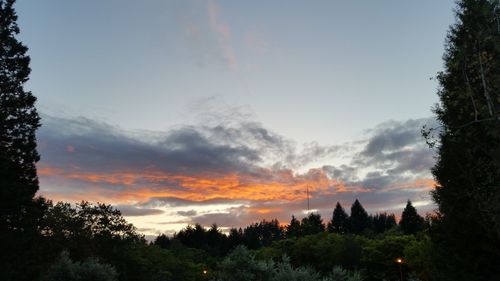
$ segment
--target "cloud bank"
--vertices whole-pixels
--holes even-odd
[[[115,204],[128,219],[150,234],[175,231],[189,223],[198,222],[208,225],[214,223],[223,227],[242,226],[264,218],[276,218],[287,222],[293,213],[300,217],[306,209],[306,188],[309,187],[311,207],[328,218],[337,200],[347,208],[358,197],[370,212],[386,211],[399,212],[408,198],[430,210],[429,192],[434,183],[429,171],[434,162],[432,153],[420,135],[420,128],[425,124],[433,124],[433,119],[408,120],[404,122],[390,121],[366,132],[364,139],[337,145],[322,145],[315,143],[299,144],[265,128],[262,124],[244,119],[197,125],[179,126],[165,132],[145,132],[127,131],[112,125],[86,118],[58,118],[45,115],[38,135],[40,152],[42,156],[38,169],[41,185],[40,193],[54,200],[74,201],[87,200]]]

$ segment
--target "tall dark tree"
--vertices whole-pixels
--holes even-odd
[[[364,208],[358,200],[357,198],[351,207],[350,224],[350,232],[354,234],[361,234],[364,230],[368,228],[370,224],[370,220],[368,214]]]
[[[297,218],[293,215],[292,214],[292,218],[289,224],[289,225],[286,226],[286,234],[287,238],[295,237],[299,237],[301,234],[301,228],[300,221],[296,219]]]
[[[30,58],[26,53],[28,49],[15,36],[20,32],[16,22],[17,16],[13,8],[14,0],[0,0],[0,162],[0,198],[1,206],[0,210],[2,227],[13,227],[16,222],[21,220],[26,209],[32,204],[33,198],[38,189],[38,181],[35,164],[40,159],[36,149],[35,131],[40,125],[40,119],[35,108],[36,99],[31,92],[25,90],[24,85],[27,81],[31,70],[29,66]]]
[[[463,0],[458,2],[456,13],[457,23],[451,27],[447,39],[446,51],[444,55],[444,70],[437,77],[440,84],[439,94],[440,102],[435,111],[441,126],[437,143],[439,151],[438,160],[433,170],[437,184],[432,196],[439,207],[438,220],[433,225],[431,232],[434,243],[446,259],[441,270],[440,280],[500,280],[500,267],[498,263],[500,257],[500,197],[500,5],[498,0]],[[425,136],[429,136],[429,131],[424,131]]]
[[[327,227],[328,231],[329,232],[342,234],[348,232],[349,224],[349,217],[339,202],[337,202],[336,206],[333,212],[332,218]]]
[[[412,204],[410,200],[408,200],[405,208],[402,213],[401,219],[399,223],[399,225],[401,229],[404,234],[415,234],[420,231],[424,228],[424,218],[422,217],[418,214],[416,209]]]
[[[22,280],[22,276],[2,276],[16,271],[17,267],[23,267],[23,262],[16,259],[26,260],[23,256],[28,250],[36,233],[36,225],[33,218],[38,216],[35,202],[33,198],[38,189],[38,181],[35,164],[40,159],[36,149],[35,131],[40,126],[38,113],[35,108],[36,99],[31,92],[25,90],[24,86],[27,81],[31,70],[29,66],[30,59],[27,53],[28,48],[21,43],[16,37],[19,32],[17,22],[17,16],[14,10],[14,0],[0,0],[0,247],[0,265],[3,269],[0,275],[0,279],[5,280],[12,278]]]

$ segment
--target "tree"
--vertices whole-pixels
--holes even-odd
[[[2,227],[14,228],[16,223],[22,219],[23,215],[32,204],[33,198],[38,189],[38,181],[35,164],[40,159],[36,147],[35,131],[40,126],[38,114],[34,106],[36,99],[31,92],[24,90],[24,85],[27,81],[31,70],[29,66],[30,58],[26,53],[28,49],[14,37],[20,32],[16,22],[17,16],[13,8],[14,0],[0,0],[0,156],[1,206],[0,210]],[[7,221],[8,225],[4,225]]]
[[[325,225],[324,225],[320,214],[310,213],[308,216],[303,218],[301,222],[301,234],[304,235],[309,235],[318,233],[326,231],[325,230]]]
[[[376,233],[382,233],[396,226],[396,222],[395,215],[393,214],[388,215],[387,213],[378,213],[373,217],[372,221],[373,225],[373,231]]]
[[[284,238],[284,230],[279,224],[279,220],[274,219],[270,221],[262,220],[261,222],[252,224],[245,228],[243,234],[244,243],[247,247],[251,249],[255,249],[268,246],[273,242]]]
[[[456,13],[457,23],[451,27],[447,39],[446,51],[443,57],[445,70],[437,75],[440,86],[438,93],[441,102],[435,110],[440,126],[438,141],[428,141],[432,146],[437,144],[438,156],[433,172],[437,183],[432,195],[438,206],[438,214],[436,222],[431,228],[431,236],[437,252],[447,259],[441,270],[440,280],[494,280],[500,278],[500,268],[497,263],[500,258],[500,163],[500,8],[499,0],[463,0],[458,2]],[[424,135],[429,137],[430,131],[424,131]]]
[[[0,266],[6,269],[0,275],[0,279],[7,280],[14,278],[18,280],[23,280],[26,273],[25,264],[29,258],[33,240],[36,235],[36,219],[40,216],[37,203],[33,198],[38,189],[38,181],[35,164],[40,159],[36,149],[35,131],[40,125],[40,119],[35,108],[36,99],[31,92],[25,90],[24,86],[27,81],[31,70],[29,66],[30,59],[27,53],[28,48],[15,38],[20,31],[16,22],[17,16],[13,7],[15,0],[0,0],[0,246],[2,250],[0,256]],[[9,273],[18,275],[8,277]]]
[[[246,248],[241,245],[237,247],[221,262],[220,267],[219,275],[217,279],[219,281],[235,281],[242,280],[240,281],[265,280],[271,280],[273,273],[273,265],[265,262],[256,260],[254,255]]]
[[[117,281],[117,272],[112,266],[105,264],[101,264],[96,258],[90,258],[80,263],[71,260],[67,251],[63,251],[60,256],[50,268],[42,280],[47,281]]]
[[[243,239],[243,232],[241,228],[237,229],[235,228],[231,228],[229,232],[228,238],[227,240],[228,244],[227,246],[227,250],[231,250],[235,248],[237,246],[243,244],[244,240]]]
[[[171,244],[171,240],[170,239],[167,235],[163,234],[159,234],[155,239],[152,244],[164,249],[168,249],[169,248]]]
[[[405,208],[402,213],[401,219],[399,223],[400,227],[404,234],[415,234],[423,229],[424,225],[424,219],[418,214],[416,209],[415,208],[412,204],[410,200],[408,200]]]
[[[361,234],[365,229],[369,227],[369,222],[370,222],[368,214],[360,203],[357,198],[351,207],[350,226],[350,232],[354,234]]]
[[[328,232],[337,233],[342,234],[347,232],[348,231],[349,223],[349,217],[339,202],[337,202],[336,206],[333,212],[332,219],[328,224]]]
[[[301,235],[300,230],[301,232],[301,228],[300,221],[297,220],[295,216],[292,215],[292,218],[289,224],[286,228],[286,234],[287,238],[295,237],[299,237]]]
[[[112,263],[116,260],[122,259],[123,253],[129,245],[144,242],[143,238],[136,231],[135,227],[127,222],[122,216],[119,210],[113,208],[112,206],[103,204],[91,204],[87,202],[81,202],[74,207],[70,204],[60,202],[53,206],[51,202],[48,202],[49,207],[39,225],[39,229],[41,236],[38,241],[39,247],[43,247],[42,252],[46,260],[53,260],[56,254],[64,250],[69,250],[74,258],[81,260],[94,256],[98,256],[107,262]]]

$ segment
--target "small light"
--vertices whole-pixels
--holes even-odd
[[[400,264],[404,261],[400,258],[399,257],[396,261],[398,262],[396,263],[400,263]]]
[[[205,270],[207,269],[203,270],[203,274],[207,275],[205,274],[207,274],[207,270]]]

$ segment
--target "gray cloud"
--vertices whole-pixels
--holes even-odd
[[[141,204],[143,206],[157,206],[155,207],[164,206],[170,206],[174,207],[191,206],[214,205],[222,205],[239,204],[243,204],[248,201],[235,200],[223,198],[216,198],[205,200],[201,200],[199,201],[186,199],[175,197],[151,197],[148,201]]]
[[[195,210],[191,210],[187,211],[178,211],[177,214],[183,216],[192,217],[197,215],[197,211]]]
[[[381,124],[372,130],[368,131],[369,136],[358,153],[355,154],[350,164],[345,164],[337,167],[326,165],[322,169],[332,177],[339,179],[349,185],[355,185],[371,189],[381,190],[395,184],[408,183],[419,178],[431,178],[430,169],[434,163],[433,151],[428,147],[420,132],[423,125],[434,126],[437,122],[431,118],[422,118],[424,119],[410,120],[403,122],[392,121]],[[361,172],[366,171],[364,175]]]
[[[368,131],[366,140],[340,145],[322,145],[312,142],[299,147],[295,142],[265,128],[260,123],[234,118],[229,121],[219,118],[218,123],[210,122],[203,124],[179,127],[165,132],[145,132],[125,131],[115,126],[85,118],[68,119],[43,116],[44,125],[38,135],[40,152],[42,156],[41,166],[60,169],[67,173],[62,177],[53,176],[49,171],[41,174],[42,190],[58,194],[62,197],[78,194],[84,195],[88,188],[132,192],[145,186],[154,191],[174,191],[179,192],[190,190],[182,181],[174,177],[147,177],[151,170],[163,175],[187,176],[199,174],[222,177],[229,174],[246,175],[245,180],[258,184],[275,183],[288,184],[280,178],[284,176],[292,181],[301,180],[320,181],[322,172],[344,184],[347,188],[342,192],[325,193],[312,191],[311,205],[325,216],[329,216],[336,200],[345,203],[346,210],[357,196],[368,209],[381,210],[408,200],[428,200],[428,191],[422,186],[409,187],[415,179],[431,177],[429,169],[434,163],[432,152],[426,145],[420,134],[422,125],[432,123],[433,119],[421,119],[402,122],[390,121]],[[307,203],[303,200],[289,201],[272,201],[238,200],[223,198],[196,201],[173,196],[149,197],[134,206],[119,206],[126,216],[135,216],[161,214],[162,211],[154,208],[167,206],[178,207],[193,206],[192,210],[174,212],[186,218],[183,222],[217,223],[223,226],[234,226],[264,218],[276,217],[285,221],[293,214],[301,215]],[[320,160],[326,162],[340,155],[351,155],[352,161],[342,165],[325,165],[319,169],[297,174],[295,168]],[[213,214],[196,212],[196,206],[227,205],[228,212]],[[76,177],[71,173],[116,173],[112,179],[88,178]],[[136,172],[141,176],[128,185],[127,172]],[[195,192],[210,194],[211,186],[207,185],[204,189]],[[334,185],[326,190],[337,190]],[[265,212],[256,212],[260,209],[269,209]]]
[[[119,209],[124,216],[138,216],[155,215],[159,215],[164,213],[162,210],[149,208],[140,208],[136,206],[130,205],[117,205],[116,208]]]

